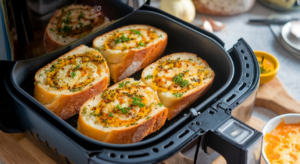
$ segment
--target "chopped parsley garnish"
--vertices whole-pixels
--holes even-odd
[[[55,32],[53,28],[50,28],[50,31]]]
[[[134,105],[138,105],[139,107],[143,107],[146,105],[140,101],[142,101],[142,98],[136,97],[132,97],[133,99],[132,104]]]
[[[151,118],[151,116],[149,116],[146,118],[147,120]]]
[[[128,107],[123,107],[122,109],[118,103],[117,108],[117,109],[121,110],[124,114],[129,113],[127,112],[131,109]]]
[[[143,46],[144,46],[144,44],[141,40],[138,44],[138,45]]]
[[[163,105],[162,103],[158,103],[158,104],[161,108]]]
[[[138,30],[133,30],[132,28],[131,33],[141,35],[140,31]]]
[[[82,114],[86,114],[86,110],[88,109],[85,108],[87,107],[83,108]]]
[[[124,86],[124,81],[120,83],[119,84],[119,88],[125,87]]]
[[[183,80],[183,78],[184,74],[182,73],[181,73],[177,75],[172,78],[172,81],[179,85],[183,88],[184,88],[189,85],[189,81],[185,80]]]
[[[33,83],[35,84],[33,85],[36,85],[41,82],[39,81],[37,81]]]
[[[113,113],[111,111],[108,115],[109,117],[113,117]]]
[[[162,38],[162,34],[161,35],[160,33],[159,38]]]
[[[120,38],[114,38],[115,44],[122,43],[126,42],[130,40],[130,38],[126,38],[123,34]]]
[[[81,11],[78,17],[78,20],[81,20],[83,17],[83,15],[82,11]]]
[[[184,95],[181,93],[173,93],[171,94],[178,98],[180,98]]]
[[[43,76],[41,75],[43,74],[39,74],[39,77]]]
[[[71,72],[70,74],[73,79],[76,75],[76,72]]]
[[[79,88],[73,88],[69,90],[72,92],[74,92],[82,90],[82,87],[77,87]]]
[[[154,78],[152,77],[154,76],[150,74],[145,77],[146,80]]]
[[[75,70],[80,68],[80,66],[78,65],[73,69]]]
[[[96,50],[100,52],[100,49],[97,47],[95,47]],[[104,46],[104,45],[103,44],[103,46]]]
[[[48,70],[44,69],[44,72],[47,73],[47,71]]]

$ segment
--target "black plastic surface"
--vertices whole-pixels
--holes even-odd
[[[100,163],[154,163],[159,162],[170,157],[196,138],[200,136],[205,132],[217,126],[221,122],[217,121],[213,126],[210,122],[205,122],[206,118],[202,119],[204,116],[222,121],[231,115],[220,109],[208,108],[215,102],[222,100],[222,96],[235,87],[239,79],[233,79],[236,83],[232,82],[234,67],[231,58],[218,42],[204,35],[200,32],[165,16],[156,13],[144,11],[139,11],[119,21],[96,34],[101,34],[124,25],[142,23],[154,26],[163,30],[169,34],[169,42],[165,54],[182,51],[195,53],[208,62],[216,74],[216,78],[212,86],[205,96],[197,101],[195,103],[180,114],[173,120],[165,125],[158,133],[153,135],[138,143],[123,145],[109,144],[96,141],[85,136],[76,131],[72,126],[59,118],[45,108],[31,96],[33,88],[33,76],[38,69],[56,58],[81,44],[85,44],[90,46],[96,35],[90,35],[71,45],[65,48],[34,60],[22,61],[18,62],[15,66],[10,79],[12,84],[6,85],[12,85],[10,93],[14,98],[14,103],[18,106],[17,110],[22,112],[22,115],[18,115],[23,127],[35,134],[39,134],[40,138],[50,144],[56,147],[58,151],[64,154],[74,162],[79,162],[77,157],[82,157],[81,162]],[[203,113],[196,117],[189,114],[189,109],[192,107]],[[235,65],[243,64],[237,60]],[[65,143],[60,141],[57,144],[57,140],[67,141]],[[73,144],[70,148],[65,145]],[[71,147],[74,152],[70,153]]]

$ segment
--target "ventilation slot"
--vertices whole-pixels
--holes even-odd
[[[116,157],[117,156],[113,153],[111,153],[108,155],[112,158]]]
[[[172,141],[171,142],[163,147],[165,149],[166,149],[175,143]]]
[[[205,133],[206,132],[202,129],[201,128],[199,132],[201,133]]]
[[[239,88],[239,90],[242,90],[246,87],[246,83],[243,83]]]
[[[153,148],[152,151],[156,153],[160,152],[159,151],[157,148]]]
[[[200,124],[197,120],[196,124],[198,125],[202,124],[201,123]]]
[[[128,155],[128,158],[138,158],[142,157],[149,156],[149,153],[143,153],[145,154],[132,155]]]
[[[249,77],[249,73],[246,73],[246,77]]]
[[[247,56],[244,56],[244,59],[247,60],[248,59]]]
[[[245,50],[241,49],[241,53],[244,53],[244,51]]]
[[[227,102],[231,101],[232,99],[236,97],[236,95],[234,93],[233,95],[229,97],[226,101]]]
[[[247,62],[246,67],[247,68],[249,68],[249,64]]]
[[[189,130],[185,130],[185,132],[184,132],[178,136],[180,137],[178,138],[181,138],[185,136],[185,135],[189,133]]]
[[[60,153],[56,150],[58,149],[55,149],[56,154],[59,158],[60,157]]]
[[[215,114],[215,111],[209,110],[210,115],[211,114]]]

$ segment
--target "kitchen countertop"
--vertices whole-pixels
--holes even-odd
[[[232,47],[236,43],[239,38],[243,37],[251,47],[254,50],[260,50],[268,52],[272,54],[277,57],[280,63],[280,69],[277,75],[282,82],[289,93],[293,97],[300,102],[300,89],[299,85],[300,77],[298,72],[300,69],[300,60],[296,58],[291,55],[281,46],[272,33],[269,26],[261,25],[256,25],[248,24],[248,19],[253,18],[265,18],[272,14],[281,14],[279,13],[274,11],[267,8],[256,2],[254,6],[249,12],[242,14],[234,16],[210,16],[203,14],[197,13],[196,19],[191,23],[197,25],[201,25],[201,20],[202,16],[226,23],[226,27],[222,31],[214,33],[219,37],[225,42],[225,48],[228,49]],[[277,114],[267,109],[259,107],[255,107],[253,115],[254,116],[266,122],[271,118],[277,115]],[[210,155],[205,154],[201,149],[198,154],[198,159],[197,163],[205,164],[209,164],[219,156],[216,152]],[[2,26],[2,22],[0,20],[0,48],[2,53],[0,53],[0,60],[6,60],[6,51],[3,38]],[[195,146],[182,154],[190,158],[194,158],[195,151],[196,147]],[[299,17],[300,11],[296,12],[286,12],[282,14],[288,14],[294,17]],[[159,7],[160,0],[152,0],[151,5],[155,7]]]
[[[238,40],[239,38],[243,37],[251,47],[254,50],[260,50],[268,52],[272,54],[278,58],[280,65],[280,69],[277,75],[291,96],[300,102],[300,88],[299,86],[300,76],[299,72],[300,68],[300,60],[296,58],[287,52],[280,44],[276,39],[268,25],[256,25],[247,23],[250,18],[255,19],[263,19],[267,18],[270,14],[279,14],[290,15],[293,17],[300,17],[300,11],[294,12],[288,12],[280,13],[269,9],[257,2],[249,12],[238,15],[232,16],[211,16],[203,14],[197,13],[195,20],[191,23],[198,26],[202,24],[201,18],[203,17],[210,18],[225,23],[226,27],[221,31],[215,33],[218,37],[224,41],[226,49],[230,49]],[[258,118],[266,122],[277,115],[276,113],[268,109],[260,107],[255,107],[254,109],[253,116]],[[219,154],[215,152],[210,155],[205,154],[202,150],[199,150],[197,164],[209,164],[217,158]],[[183,153],[186,156],[193,159],[194,157],[196,146],[187,151]],[[151,0],[151,6],[159,7],[160,0]]]

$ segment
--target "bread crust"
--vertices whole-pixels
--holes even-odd
[[[126,78],[145,67],[159,58],[163,53],[166,47],[168,38],[167,34],[165,34],[165,38],[163,40],[159,40],[156,44],[153,44],[144,48],[141,48],[137,50],[135,49],[130,49],[128,53],[126,54],[124,52],[124,56],[126,55],[126,56],[121,63],[108,63],[110,69],[111,77],[115,83]],[[104,34],[94,39],[93,44],[93,48],[96,48],[97,46],[95,43],[97,39],[99,39],[105,36],[113,33],[127,26],[124,26]],[[134,67],[135,63],[139,62],[142,61],[142,62],[138,68],[135,68],[131,70],[129,67]],[[134,25],[129,25],[132,26],[141,26],[137,24],[132,24]],[[154,27],[150,26],[149,25],[150,28],[155,29],[160,30]],[[128,69],[131,71],[124,72]],[[146,25],[141,25],[144,26],[148,26]]]
[[[65,43],[61,43],[55,40],[55,38],[51,37],[50,31],[50,26],[51,22],[53,22],[59,14],[63,8],[62,8],[55,12],[55,13],[50,20],[45,30],[44,37],[44,47],[47,53],[51,52],[57,49],[70,43],[70,42]],[[100,28],[109,23],[109,22],[106,21],[106,18],[108,21],[108,18],[105,17],[105,21],[99,26],[93,29],[91,32],[95,31],[95,30]],[[85,5],[80,7],[85,8],[93,9],[93,7]],[[75,4],[68,6],[70,7],[75,7],[80,5],[73,5]],[[102,12],[101,14],[103,14]],[[78,37],[77,39],[79,39]]]
[[[215,75],[215,74],[212,70],[212,77],[209,82],[195,89],[190,90],[188,94],[182,94],[184,95],[180,98],[171,97],[165,96],[162,92],[158,92],[157,94],[162,104],[168,108],[168,120],[170,120],[173,118],[183,110],[200,98],[208,91],[213,82]],[[155,65],[160,62],[165,60],[165,59],[169,58],[173,55],[177,54],[179,53],[175,53],[166,56],[151,64],[145,68],[142,74],[141,80],[147,85],[147,86],[152,87],[150,82],[150,85],[145,78],[147,75],[147,69],[152,68],[150,67],[155,68]],[[183,52],[186,54],[192,55],[197,57],[197,55],[191,53],[187,53]],[[206,61],[202,60],[202,62],[209,66]]]
[[[106,68],[104,71],[106,72],[107,76],[92,86],[86,88],[81,91],[78,91],[74,93],[70,93],[66,94],[62,93],[56,93],[49,91],[42,87],[40,83],[36,84],[34,88],[34,92],[33,94],[34,98],[51,111],[59,117],[65,120],[78,113],[81,105],[87,100],[92,97],[100,93],[104,90],[106,89],[109,84],[110,81],[109,76],[109,70],[107,65],[105,61]],[[74,51],[86,46],[82,45],[65,54],[61,56],[55,60],[45,66],[38,71],[35,76],[35,82],[38,82],[37,75],[41,73],[44,69],[49,67],[49,65],[53,65],[58,59],[64,58]]]
[[[109,131],[104,131],[96,128],[90,125],[84,120],[82,112],[84,106],[85,106],[94,98],[91,98],[91,99],[85,102],[82,106],[80,110],[79,115],[77,126],[77,130],[83,134],[87,136],[96,140],[109,143],[120,144],[126,144],[133,143],[141,141],[144,137],[156,131],[161,128],[164,124],[167,117],[168,111],[168,109],[164,107],[164,108],[159,111],[154,115],[151,115],[151,118],[147,120],[145,119],[141,122],[139,124],[128,127],[124,127],[123,129],[116,129]],[[124,79],[118,83],[113,86],[117,85],[122,81],[126,81],[128,79]],[[158,100],[157,96],[156,99]]]
[[[208,7],[209,6],[216,6],[209,3],[217,3],[219,2],[214,2],[199,0],[193,0],[194,6],[195,4],[196,11],[202,13],[211,15],[222,16],[236,15],[250,10],[254,4],[255,0],[251,0],[251,1],[247,8],[241,10],[237,10],[229,11],[224,10],[223,11],[224,7],[222,7],[218,10],[214,10]],[[237,8],[241,6],[239,6],[234,7]],[[228,5],[232,5],[234,4],[230,4]]]

